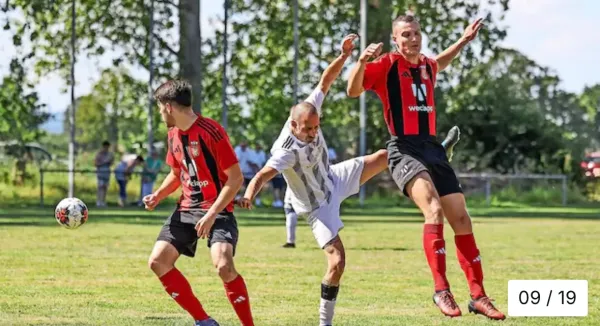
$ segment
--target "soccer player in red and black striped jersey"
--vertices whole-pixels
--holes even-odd
[[[206,237],[213,263],[224,284],[226,294],[242,324],[246,326],[254,326],[247,289],[244,280],[234,267],[233,258],[238,239],[238,230],[236,220],[233,214],[233,201],[243,182],[243,177],[238,161],[225,130],[215,121],[195,114],[192,109],[192,86],[185,80],[171,80],[158,87],[154,94],[163,120],[170,129],[168,135],[168,149],[166,163],[171,167],[171,171],[157,191],[143,199],[147,209],[152,210],[162,200],[181,186],[182,192],[177,207],[162,227],[149,260],[149,266],[158,277],[169,295],[194,318],[196,326],[212,326],[219,325],[204,310],[187,280],[174,265],[181,254],[194,258],[198,239]]]
[[[467,279],[472,299],[469,304],[469,311],[481,314],[493,319],[505,319],[504,315],[493,306],[484,289],[481,257],[474,238],[471,220],[466,207],[465,198],[456,176],[448,161],[443,146],[436,140],[436,113],[434,99],[434,88],[438,71],[445,69],[464,46],[474,39],[482,25],[481,18],[468,26],[460,40],[435,58],[429,58],[421,53],[422,39],[420,25],[413,15],[405,15],[393,21],[393,38],[397,47],[396,51],[385,54],[370,62],[368,60],[379,55],[383,43],[369,45],[361,55],[359,61],[351,73],[348,82],[348,96],[356,97],[366,90],[374,91],[383,103],[384,115],[391,137],[387,144],[389,169],[395,181],[404,194],[412,199],[424,215],[423,247],[434,279],[435,289],[433,300],[446,316],[460,316],[461,312],[450,291],[450,286],[446,276],[446,254],[443,228],[445,216],[454,232],[458,259]]]

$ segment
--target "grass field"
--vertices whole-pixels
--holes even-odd
[[[192,325],[191,319],[168,296],[147,266],[147,258],[163,219],[169,211],[146,212],[136,209],[91,211],[89,223],[74,232],[60,228],[54,219],[52,208],[42,209],[0,209],[0,325]],[[343,216],[346,226],[341,235],[347,250],[347,263],[336,309],[335,325],[497,325],[479,316],[467,314],[468,290],[456,258],[451,229],[447,226],[448,275],[458,302],[466,316],[454,319],[443,318],[431,301],[432,281],[421,247],[422,219],[415,209],[375,210],[345,209]],[[500,309],[507,313],[507,281],[513,279],[584,279],[589,281],[589,316],[584,318],[507,318],[505,325],[600,325],[600,260],[596,249],[600,240],[600,208],[497,208],[493,209],[472,209],[477,240],[483,257],[487,290]],[[256,325],[318,325],[318,310],[320,283],[325,267],[324,255],[316,246],[308,227],[301,221],[298,233],[298,249],[279,248],[285,239],[284,215],[279,210],[258,210],[251,213],[238,213],[241,235],[235,264],[248,283]],[[223,325],[239,325],[218,277],[211,267],[207,249],[201,244],[196,259],[182,258],[177,265],[188,278],[206,310]]]

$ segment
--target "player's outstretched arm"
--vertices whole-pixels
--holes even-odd
[[[383,47],[383,43],[372,43],[365,49],[359,58],[358,62],[351,71],[350,74],[347,87],[347,92],[348,96],[353,97],[357,97],[365,91],[363,84],[366,66],[369,59],[379,56],[381,52]]]
[[[325,95],[340,74],[347,59],[351,54],[354,47],[354,41],[358,36],[355,34],[348,34],[343,40],[341,46],[341,52],[339,56],[332,62],[328,66],[323,73],[319,84],[321,89]]]
[[[247,188],[243,197],[238,201],[238,205],[243,208],[249,209],[252,207],[252,203],[265,184],[275,177],[279,172],[275,169],[269,166],[265,166],[255,175],[249,184]]]
[[[467,27],[464,32],[462,37],[455,43],[441,53],[435,58],[438,64],[438,71],[441,71],[448,67],[453,60],[464,47],[476,37],[478,32],[483,25],[482,23],[483,19],[479,18],[474,22]]]
[[[160,187],[152,194],[145,196],[143,199],[146,209],[153,210],[156,206],[161,201],[167,197],[172,193],[178,189],[181,183],[180,179],[180,175],[181,171],[177,168],[172,168],[170,172],[167,176],[163,181]]]

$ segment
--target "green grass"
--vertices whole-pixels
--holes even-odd
[[[117,210],[91,210],[89,223],[74,232],[60,228],[54,219],[52,209],[15,209],[0,209],[0,325],[191,325],[191,320],[168,296],[147,266],[147,259],[163,219],[170,211],[164,210],[150,213],[135,209]],[[342,215],[347,227],[340,233],[347,250],[347,265],[336,309],[335,325],[498,325],[479,316],[467,314],[468,289],[456,259],[451,230],[447,227],[448,277],[465,316],[451,320],[442,316],[431,301],[432,281],[421,247],[422,218],[415,209],[366,210],[347,208]],[[589,281],[589,316],[584,318],[508,318],[502,325],[600,325],[600,260],[596,252],[600,231],[599,209],[595,208],[525,208],[472,209],[477,239],[483,257],[487,290],[501,310],[507,313],[507,284],[510,279],[584,279]],[[238,213],[241,235],[235,264],[248,283],[256,325],[318,325],[319,284],[325,269],[324,254],[318,249],[308,227],[301,220],[298,232],[298,248],[293,250],[280,248],[285,239],[284,217],[280,210],[258,210],[251,213]],[[181,258],[177,266],[188,278],[205,309],[223,325],[239,325],[227,300],[221,283],[210,264],[207,248],[200,244],[197,258]]]

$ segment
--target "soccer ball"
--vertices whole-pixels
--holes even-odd
[[[87,221],[88,217],[88,209],[84,202],[77,198],[65,198],[58,203],[55,210],[55,217],[58,223],[64,227],[68,229],[75,229],[79,227]]]

